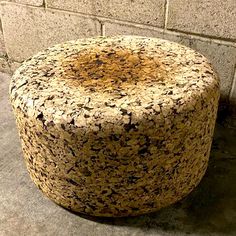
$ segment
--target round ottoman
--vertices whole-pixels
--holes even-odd
[[[114,37],[98,37],[66,42],[47,49],[25,61],[13,76],[10,86],[10,97],[21,139],[24,156],[28,171],[35,184],[53,201],[70,210],[91,215],[111,217],[137,215],[155,211],[179,200],[192,191],[202,178],[207,167],[215,122],[219,96],[219,82],[218,77],[205,57],[189,48],[166,40],[136,36],[118,36]]]

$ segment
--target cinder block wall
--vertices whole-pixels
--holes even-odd
[[[38,51],[54,44],[68,40],[99,35],[116,35],[120,34],[139,35],[165,38],[192,47],[208,57],[219,74],[221,79],[221,104],[236,104],[236,0],[193,0],[83,0],[10,0],[8,1],[1,1],[1,20],[0,43],[0,70],[11,74],[20,64],[24,60]]]

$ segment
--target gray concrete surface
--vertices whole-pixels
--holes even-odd
[[[111,219],[103,218],[92,218],[74,214],[62,208],[43,196],[31,180],[26,170],[22,156],[20,144],[14,120],[8,100],[9,75],[0,74],[0,236],[12,236],[16,235],[25,236],[37,235],[64,236],[76,235],[83,236],[141,236],[145,235],[152,236],[192,235],[197,236],[214,235],[225,235],[236,236],[236,130],[232,128],[228,128],[218,124],[216,129],[208,171],[198,187],[187,197],[182,201],[160,211],[152,214],[136,217]]]

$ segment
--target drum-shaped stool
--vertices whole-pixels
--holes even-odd
[[[219,80],[211,65],[204,56],[189,48],[166,40],[136,36],[118,36],[114,37],[97,37],[62,43],[49,48],[26,60],[13,76],[10,86],[10,97],[22,143],[23,152],[28,171],[32,179],[45,195],[58,204],[73,211],[96,216],[107,216],[112,217],[136,215],[152,212],[180,200],[194,189],[205,173],[209,157],[217,111],[219,95]]]

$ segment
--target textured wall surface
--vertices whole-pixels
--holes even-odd
[[[1,2],[0,53],[0,71],[11,73],[19,66],[21,62],[38,51],[57,43],[68,40],[99,35],[115,35],[122,34],[139,35],[164,38],[192,47],[208,57],[220,76],[221,80],[221,101],[223,105],[229,102],[236,105],[236,77],[235,73],[236,61],[236,0],[227,0],[223,1],[217,0],[198,0],[194,1],[186,0],[126,0],[122,1],[114,0],[69,0],[65,1],[59,0],[10,0]]]

